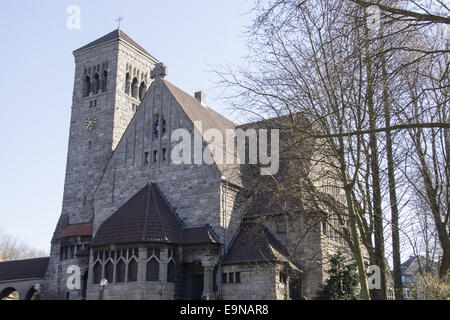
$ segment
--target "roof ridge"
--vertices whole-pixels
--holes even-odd
[[[97,47],[110,42],[121,40],[127,43],[145,55],[152,59],[156,62],[160,61],[153,56],[145,49],[129,36],[121,29],[116,29],[110,32],[103,36],[73,51],[73,53],[77,53],[83,51],[96,47]]]
[[[179,216],[175,209],[173,208],[168,200],[165,195],[159,187],[157,183],[151,183],[151,185],[155,187],[156,191],[158,192],[165,203],[169,209],[175,217],[181,224],[182,229],[183,229],[185,225],[184,222]]]

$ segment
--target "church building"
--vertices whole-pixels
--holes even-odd
[[[267,124],[262,122],[237,125],[208,106],[203,92],[189,94],[168,81],[168,68],[122,31],[118,29],[74,51],[75,73],[68,153],[62,211],[52,239],[48,266],[41,284],[41,299],[169,300],[174,299],[197,300],[225,299],[294,299],[313,298],[326,275],[324,263],[328,249],[346,245],[337,235],[328,235],[325,224],[317,223],[320,212],[314,212],[305,205],[279,199],[270,192],[257,192],[256,182],[265,184],[270,178],[252,174],[251,164],[223,164],[213,151],[211,138],[205,135],[208,129],[216,129],[225,136],[227,131],[241,129],[260,129]],[[173,134],[182,129],[192,134],[192,150],[196,142],[212,153],[212,161],[175,164],[172,158],[176,153],[183,157]],[[289,177],[295,170],[281,164],[279,176]],[[299,234],[308,229],[306,236],[299,242]],[[79,273],[80,281],[72,280]],[[312,152],[305,146],[305,153]]]

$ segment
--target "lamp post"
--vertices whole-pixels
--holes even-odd
[[[101,287],[101,291],[99,293],[99,300],[103,300],[104,298],[104,294],[105,288],[108,284],[108,280],[106,279],[102,279],[100,282]]]

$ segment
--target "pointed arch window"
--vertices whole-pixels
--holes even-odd
[[[168,264],[167,269],[167,282],[174,282],[175,278],[175,262],[171,259]]]
[[[83,93],[84,97],[86,97],[90,95],[91,91],[91,80],[89,76],[86,76],[84,80],[84,84]]]
[[[146,83],[144,82],[142,82],[139,89],[139,100],[142,101],[146,93],[147,89]]]
[[[158,281],[159,279],[159,262],[155,259],[157,258],[152,258],[147,262],[146,279],[148,281]]]
[[[112,262],[110,261],[109,260],[105,266],[105,278],[108,282],[109,283],[113,283],[114,266]]]
[[[116,266],[116,281],[117,283],[121,283],[125,282],[126,269],[126,265],[123,259],[120,259]]]
[[[131,86],[131,93],[132,97],[137,98],[138,90],[138,79],[136,78],[134,78],[132,83]]]
[[[134,258],[132,259],[131,259],[128,265],[128,282],[136,282],[137,280],[138,266],[137,262]]]
[[[100,284],[100,282],[102,279],[102,266],[100,262],[98,262],[94,264],[93,271],[93,283],[96,284]]]

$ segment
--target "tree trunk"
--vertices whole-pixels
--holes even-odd
[[[401,260],[400,247],[399,224],[399,214],[396,187],[395,173],[392,143],[392,139],[391,130],[386,130],[386,151],[387,155],[388,177],[391,215],[392,237],[393,263],[395,298],[397,300],[403,300],[403,288],[401,274]],[[382,69],[383,93],[384,116],[386,128],[390,128],[391,122],[388,80],[385,55],[383,52],[381,57]],[[384,51],[384,43],[381,50]]]
[[[370,156],[372,183],[373,201],[374,228],[375,262],[380,269],[381,277],[381,289],[374,289],[372,296],[375,300],[387,300],[386,281],[386,270],[384,244],[382,206],[382,201],[380,179],[379,157],[378,152],[377,137],[375,131],[377,117],[374,104],[374,82],[370,51],[369,42],[368,44],[369,34],[367,24],[365,25],[366,47],[366,55],[365,59],[367,75],[367,103],[369,114],[369,125],[370,129],[369,140]]]

